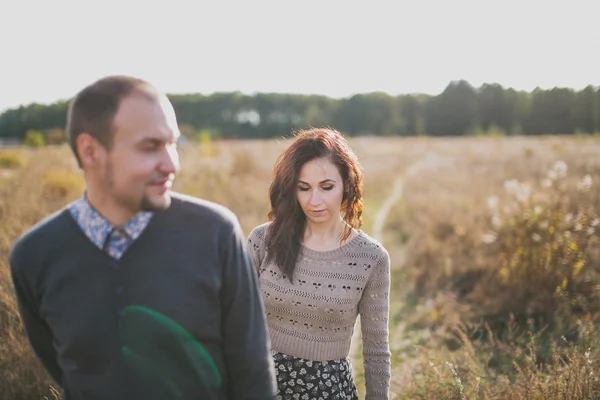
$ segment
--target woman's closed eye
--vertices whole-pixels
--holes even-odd
[[[320,188],[326,191],[329,191],[333,189],[335,187],[333,186],[323,186],[325,187],[322,187]],[[304,187],[298,187],[298,190],[303,191],[303,192],[306,191],[310,190],[310,188]]]

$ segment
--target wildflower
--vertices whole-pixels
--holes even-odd
[[[542,238],[541,237],[538,233],[533,233],[532,235],[532,239],[536,242],[542,241],[541,240]]]
[[[552,179],[546,178],[544,179],[543,179],[541,183],[544,188],[548,188],[552,186]]]
[[[554,170],[558,172],[557,173],[559,177],[563,177],[567,175],[566,174],[568,170],[567,164],[564,161],[560,160],[554,164]]]
[[[592,226],[590,227],[598,227],[596,226],[600,225],[600,218],[595,218],[595,219],[591,221],[590,225]]]
[[[590,175],[588,174],[587,176],[586,174],[582,181],[577,184],[577,189],[581,192],[587,192],[591,189],[592,185],[592,179]]]
[[[492,196],[487,199],[487,204],[489,209],[493,211],[497,209],[499,201],[497,196]]]
[[[542,207],[538,205],[536,206],[535,206],[534,210],[534,214],[537,215],[541,214],[542,212]]]
[[[432,361],[429,361],[430,366],[432,367],[440,379],[441,378],[442,378],[441,374],[439,370]]]
[[[504,187],[507,192],[512,195],[516,193],[518,190],[519,186],[519,182],[515,179],[511,179],[504,182]]]
[[[516,195],[517,201],[524,203],[528,200],[531,194],[531,188],[529,185],[522,183],[524,184],[521,184],[519,192]]]
[[[556,180],[556,179],[565,177],[568,169],[567,165],[564,161],[560,160],[559,160],[554,163],[554,164],[551,170],[548,171],[548,177],[552,180]]]
[[[487,244],[490,244],[494,242],[497,238],[497,234],[494,232],[491,231],[482,235],[482,241]]]
[[[499,228],[501,226],[502,222],[502,221],[498,215],[494,215],[492,218],[492,224],[495,228]]]
[[[531,189],[530,184],[518,182],[515,178],[504,182],[504,187],[508,194],[515,197],[519,202],[524,203],[529,199],[531,193]]]
[[[585,358],[589,360],[591,353],[589,347],[588,349],[584,354]],[[586,315],[586,318],[587,319],[590,319],[588,318],[587,317]],[[589,316],[589,313],[588,314]]]

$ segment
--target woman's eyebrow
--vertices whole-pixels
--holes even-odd
[[[329,178],[324,180],[318,183],[320,183],[321,184],[329,182],[337,183],[336,182],[334,179]],[[309,185],[308,183],[301,180],[300,180],[297,182],[304,184]]]

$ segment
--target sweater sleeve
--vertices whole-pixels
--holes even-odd
[[[365,400],[388,400],[391,374],[391,355],[389,347],[389,332],[388,328],[389,308],[390,268],[389,254],[384,249],[384,254],[379,260],[366,285],[359,303],[359,311],[361,318],[361,326],[363,341],[363,352],[366,394]]]
[[[257,277],[247,250],[241,229],[237,220],[229,231],[220,237],[227,242],[224,251],[224,266],[222,293],[224,349],[227,367],[232,388],[232,400],[274,400],[276,389],[274,370],[274,365],[270,351],[270,342],[266,322],[266,316],[259,289]]]
[[[23,249],[17,244],[12,250],[9,256],[9,264],[18,308],[20,316],[26,335],[35,354],[39,359],[46,370],[52,378],[58,385],[62,386],[62,373],[57,361],[57,355],[53,345],[53,336],[51,330],[38,313],[38,305],[36,304],[35,297],[31,289],[31,283],[27,278],[25,273],[27,268],[32,267],[24,262],[22,255]]]

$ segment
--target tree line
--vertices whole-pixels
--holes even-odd
[[[384,136],[410,136],[419,135],[446,136],[494,133],[516,135],[591,133],[600,132],[600,88],[590,85],[579,91],[568,88],[536,89],[530,92],[519,91],[496,84],[485,84],[477,89],[464,80],[451,82],[439,95],[412,94],[393,96],[380,92],[358,94],[341,100],[319,95],[263,93],[247,95],[238,92],[209,94],[172,94],[168,96],[172,102],[183,134],[191,138],[205,133],[215,138],[269,138],[286,136],[295,129],[317,126],[332,126],[351,136],[367,135]],[[48,105],[32,104],[7,110],[0,115],[0,139],[12,139],[23,140],[32,132],[40,133],[56,142],[61,140],[60,132],[65,126],[68,101],[61,101]]]

